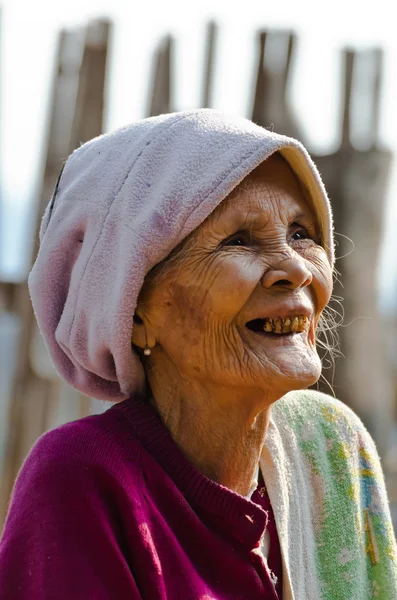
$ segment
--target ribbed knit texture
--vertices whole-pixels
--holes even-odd
[[[267,512],[259,505],[208,479],[194,468],[180,451],[152,407],[136,397],[116,405],[103,414],[82,419],[65,425],[43,435],[35,445],[23,466],[16,483],[0,549],[0,598],[6,600],[204,600],[278,599],[269,570],[258,549],[268,521]]]

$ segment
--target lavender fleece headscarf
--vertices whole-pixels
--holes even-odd
[[[145,275],[202,222],[251,171],[276,151],[280,151],[300,180],[313,206],[322,229],[323,241],[330,263],[334,263],[332,215],[329,202],[318,171],[303,146],[296,140],[270,132],[246,119],[227,115],[213,109],[198,109],[141,120],[108,134],[97,137],[78,148],[67,160],[52,199],[44,214],[40,231],[40,250],[28,280],[31,299],[38,324],[56,370],[68,383],[89,396],[110,401],[119,401],[131,396],[144,382],[143,368],[131,345],[134,312]]]

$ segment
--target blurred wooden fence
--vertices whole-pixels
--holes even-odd
[[[393,510],[397,512],[397,443],[396,439],[397,365],[389,358],[397,354],[390,330],[397,332],[396,322],[384,324],[376,309],[376,273],[382,218],[392,157],[390,151],[379,148],[378,129],[383,52],[379,49],[360,54],[346,48],[341,54],[345,76],[342,86],[343,98],[339,151],[327,156],[315,156],[333,204],[338,245],[337,257],[348,255],[336,262],[339,274],[334,295],[344,297],[344,326],[339,329],[341,352],[347,357],[337,360],[334,381],[335,394],[359,414],[375,438],[382,456]],[[0,383],[0,525],[3,520],[14,481],[23,460],[36,440],[43,432],[60,424],[107,408],[109,404],[83,396],[58,378],[52,366],[34,320],[26,283],[17,284],[0,280]],[[41,194],[37,201],[34,224],[36,244],[30,263],[36,255],[40,218],[50,197],[63,162],[77,146],[102,132],[107,54],[111,24],[106,21],[94,21],[83,30],[62,31],[59,36],[57,58],[53,77],[51,111],[49,119],[46,155]],[[251,117],[258,124],[305,141],[288,100],[288,87],[297,39],[291,31],[261,31],[257,37],[257,54],[255,58],[255,91]],[[151,116],[177,110],[177,102],[173,95],[172,54],[175,50],[175,39],[166,35],[155,51],[147,114]],[[352,147],[350,130],[352,98],[358,92],[372,103],[372,119],[368,124],[368,151],[359,151]],[[205,43],[205,70],[203,78],[201,106],[210,106],[213,93],[213,79],[217,34],[217,26],[210,22]],[[278,71],[269,63],[267,49],[269,38],[276,38],[286,62]],[[373,69],[372,85],[363,90],[354,77],[357,60],[369,62],[367,70]],[[326,379],[332,378],[331,369],[325,369]],[[354,242],[356,250],[352,253],[349,238]]]

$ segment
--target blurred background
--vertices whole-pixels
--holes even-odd
[[[320,384],[321,389],[338,397],[357,412],[373,436],[382,459],[395,527],[397,523],[397,317],[397,128],[395,109],[397,102],[397,40],[390,0],[380,0],[366,10],[362,2],[338,0],[326,4],[310,0],[267,3],[249,0],[234,5],[226,0],[201,0],[134,3],[122,0],[70,0],[66,3],[37,0],[15,0],[1,3],[0,41],[0,530],[17,472],[35,440],[49,428],[109,408],[108,404],[83,396],[57,378],[33,318],[26,280],[37,250],[37,232],[43,210],[50,199],[63,161],[81,142],[134,120],[162,113],[207,106],[251,118],[256,123],[302,140],[318,165],[333,204],[337,237],[335,295],[329,311],[339,332],[340,343],[334,365],[324,354],[324,378]],[[333,344],[333,329],[328,334],[328,342]]]

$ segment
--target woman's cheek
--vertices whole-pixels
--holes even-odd
[[[208,291],[208,297],[212,305],[214,311],[220,313],[225,317],[229,313],[233,318],[237,313],[245,304],[260,280],[263,274],[264,267],[252,259],[248,261],[245,257],[236,258],[224,261],[218,275],[214,280]]]

